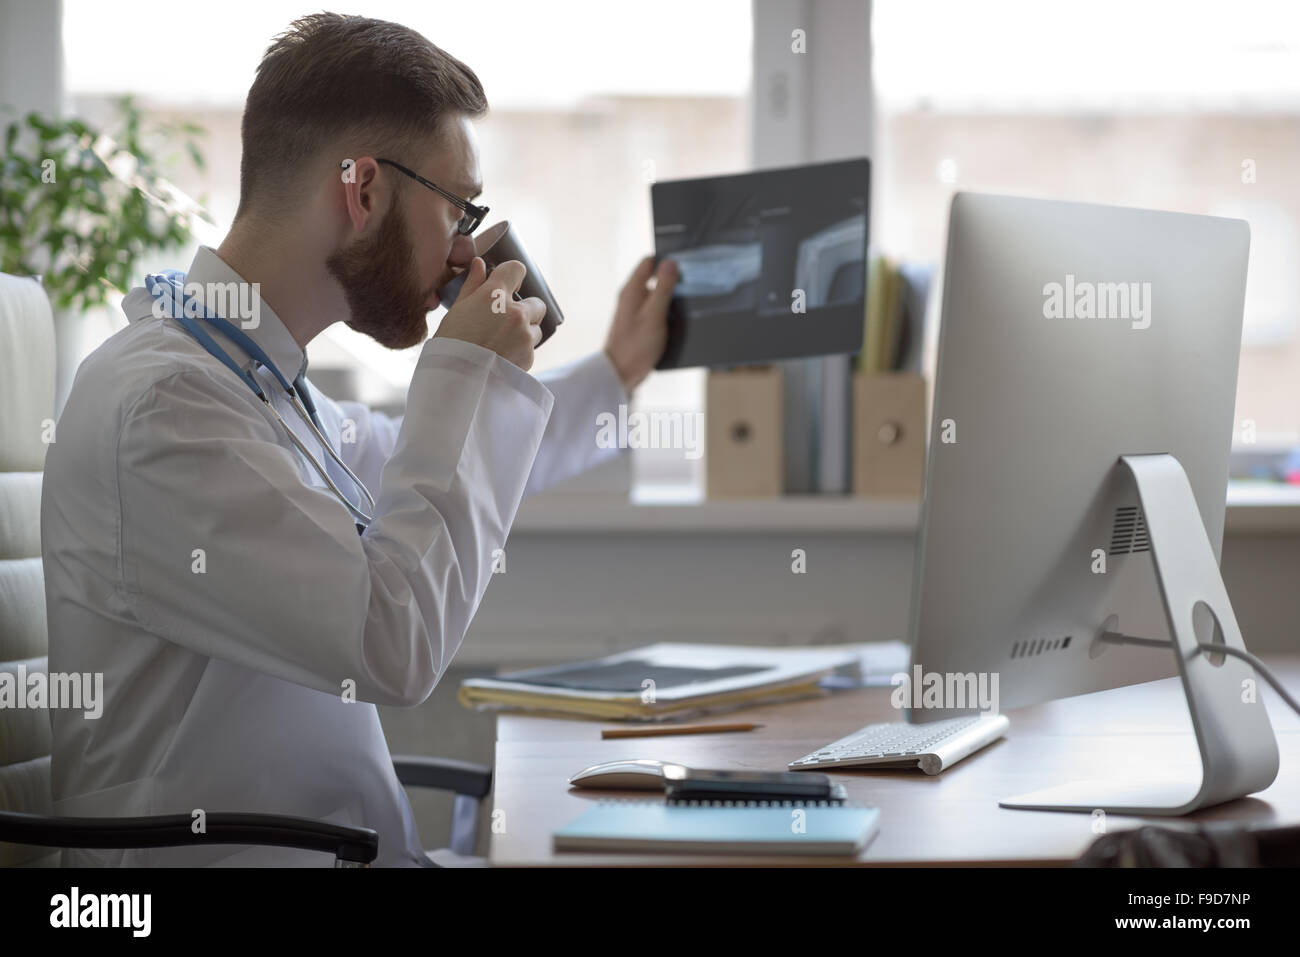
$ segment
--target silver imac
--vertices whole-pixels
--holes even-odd
[[[1000,710],[1172,676],[1181,675],[1204,769],[1197,781],[1163,777],[1155,754],[1151,779],[1074,782],[1003,800],[1003,807],[1176,815],[1260,790],[1271,784],[1279,767],[1276,741],[1262,701],[1241,693],[1257,677],[1246,662],[1198,648],[1204,642],[1244,647],[1219,571],[1249,245],[1249,224],[1238,220],[1086,204],[961,193],[952,201],[932,421],[912,607],[913,671],[940,676],[998,675]],[[939,707],[911,708],[907,719],[917,723],[973,712],[959,701],[941,699]]]

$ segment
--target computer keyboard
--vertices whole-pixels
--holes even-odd
[[[1001,737],[1010,725],[1005,715],[971,716],[920,724],[893,722],[869,725],[789,764],[789,770],[807,770],[832,767],[919,768],[927,774],[936,774]]]

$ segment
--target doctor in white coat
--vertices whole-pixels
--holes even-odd
[[[298,21],[266,52],[245,108],[240,210],[219,249],[201,248],[184,276],[186,289],[239,289],[257,316],[228,316],[248,338],[202,323],[216,351],[199,342],[163,305],[170,287],[153,279],[123,301],[130,323],[82,363],[46,459],[42,514],[51,673],[103,673],[102,715],[52,708],[54,812],[71,816],[140,815],[218,810],[291,814],[378,830],[380,866],[426,864],[405,794],[397,781],[375,706],[422,703],[448,668],[482,599],[522,498],[614,454],[596,447],[597,415],[616,410],[659,358],[675,268],[643,260],[617,299],[606,349],[549,377],[528,374],[544,308],[538,300],[511,300],[525,273],[519,264],[503,264],[488,277],[467,233],[480,183],[473,120],[487,105],[474,73],[411,30],[381,21],[321,14]],[[394,348],[420,343],[441,284],[464,268],[470,273],[460,296],[421,351],[401,420],[324,396],[309,385],[305,346],[328,325],[341,320]],[[201,845],[159,850],[65,852],[65,863],[84,865],[329,864],[324,855],[280,849]],[[285,384],[316,407],[318,430],[298,410]],[[428,186],[379,161],[392,159],[434,185]]]

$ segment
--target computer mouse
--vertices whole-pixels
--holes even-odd
[[[604,789],[626,789],[662,791],[664,787],[664,768],[671,763],[650,759],[634,759],[606,762],[588,767],[574,774],[568,782],[572,787]]]

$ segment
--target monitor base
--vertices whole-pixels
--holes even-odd
[[[1198,783],[1194,781],[1128,781],[1082,780],[1002,799],[998,806],[1011,809],[1065,811],[1089,813],[1100,809],[1113,814],[1130,814],[1164,816],[1177,816],[1194,810]]]
[[[999,800],[1001,808],[1174,816],[1235,799],[1268,788],[1277,776],[1279,761],[1276,739],[1259,693],[1260,678],[1245,661],[1201,651],[1198,645],[1205,641],[1246,649],[1187,476],[1177,459],[1167,454],[1121,456],[1136,485],[1150,541],[1151,552],[1175,654],[1202,763],[1201,780],[1080,781]]]

